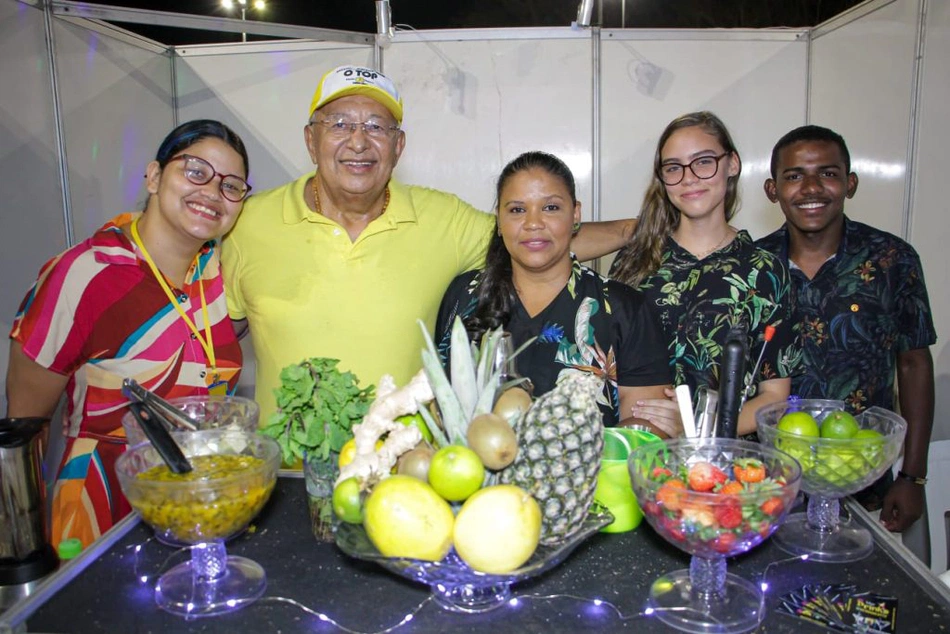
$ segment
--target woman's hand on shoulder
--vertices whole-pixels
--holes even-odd
[[[645,422],[656,430],[657,435],[666,438],[674,438],[684,435],[683,426],[675,396],[674,390],[668,386],[652,386],[648,387],[621,387],[621,414],[631,416],[634,420],[626,418],[621,422],[621,426]],[[632,390],[634,393],[624,393]]]

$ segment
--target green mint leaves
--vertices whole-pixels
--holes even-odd
[[[327,461],[332,453],[337,454],[348,439],[352,437],[352,426],[361,421],[374,397],[374,385],[360,390],[355,374],[348,372],[341,372],[336,368],[340,360],[324,358],[311,358],[284,368],[280,373],[281,387],[274,390],[278,409],[259,430],[261,434],[275,439],[281,447],[283,464],[288,467],[303,459],[305,453],[313,453]]]

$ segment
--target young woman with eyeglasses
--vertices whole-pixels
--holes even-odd
[[[741,436],[755,432],[755,410],[768,403],[786,399],[790,392],[790,378],[801,358],[792,344],[793,326],[788,270],[780,260],[755,246],[749,234],[728,224],[739,208],[738,182],[742,161],[723,122],[711,112],[694,112],[671,121],[658,140],[651,182],[645,194],[638,224],[629,244],[616,255],[609,276],[643,291],[663,328],[676,385],[688,384],[694,394],[698,387],[719,388],[721,354],[731,327],[744,325],[748,333],[747,342],[749,353],[743,385],[748,385],[749,399],[741,410],[738,428]],[[671,399],[642,401],[633,409],[633,415],[649,419],[676,408]],[[759,371],[752,377],[753,367],[764,345],[765,351]],[[765,342],[767,326],[770,342]]]
[[[53,491],[52,516],[52,544],[73,536],[87,545],[130,511],[115,478],[114,461],[126,448],[121,422],[128,401],[121,391],[122,379],[131,378],[163,398],[226,392],[235,388],[242,364],[240,347],[228,316],[216,243],[235,223],[247,194],[248,157],[243,142],[230,128],[214,120],[197,120],[180,125],[167,136],[144,174],[148,198],[144,211],[117,215],[88,239],[47,261],[21,305],[12,327],[9,365],[6,383],[9,417],[51,417],[61,396],[66,393],[64,420],[65,448]]]

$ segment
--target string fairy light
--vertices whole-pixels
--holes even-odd
[[[687,606],[663,608],[648,605],[640,611],[628,613],[616,604],[600,597],[587,597],[566,593],[552,594],[522,594],[513,596],[508,599],[505,606],[509,609],[518,609],[528,602],[569,600],[613,613],[614,617],[623,622],[644,618],[651,618],[662,613],[702,613]],[[231,607],[237,607],[252,603],[283,604],[297,609],[348,634],[388,634],[395,631],[414,620],[429,604],[434,602],[434,596],[430,595],[405,613],[398,622],[378,630],[364,631],[350,628],[326,613],[310,607],[294,599],[280,596],[267,596],[256,599],[238,599],[227,603]],[[139,569],[143,548],[155,538],[151,537],[141,543],[126,547],[133,549],[135,559],[134,568],[136,577],[144,584],[157,579],[169,566],[171,560],[189,550],[188,548],[177,549],[165,558],[153,574],[142,574]],[[768,578],[775,568],[791,563],[807,561],[809,556],[805,554],[772,562],[765,567],[758,585],[765,594],[770,588]],[[701,615],[708,620],[709,615]]]

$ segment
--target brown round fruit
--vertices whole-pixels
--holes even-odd
[[[510,424],[501,416],[494,414],[483,414],[474,418],[469,425],[466,438],[469,447],[479,456],[486,468],[493,470],[500,470],[511,464],[517,455],[518,449],[517,437]]]
[[[401,455],[397,461],[397,473],[414,477],[424,482],[428,482],[428,473],[434,451],[432,447],[424,442],[422,442],[413,449]]]
[[[530,407],[532,403],[532,399],[529,393],[521,387],[515,386],[504,391],[496,401],[493,409],[493,413],[501,417],[510,423],[517,423],[524,414]]]

